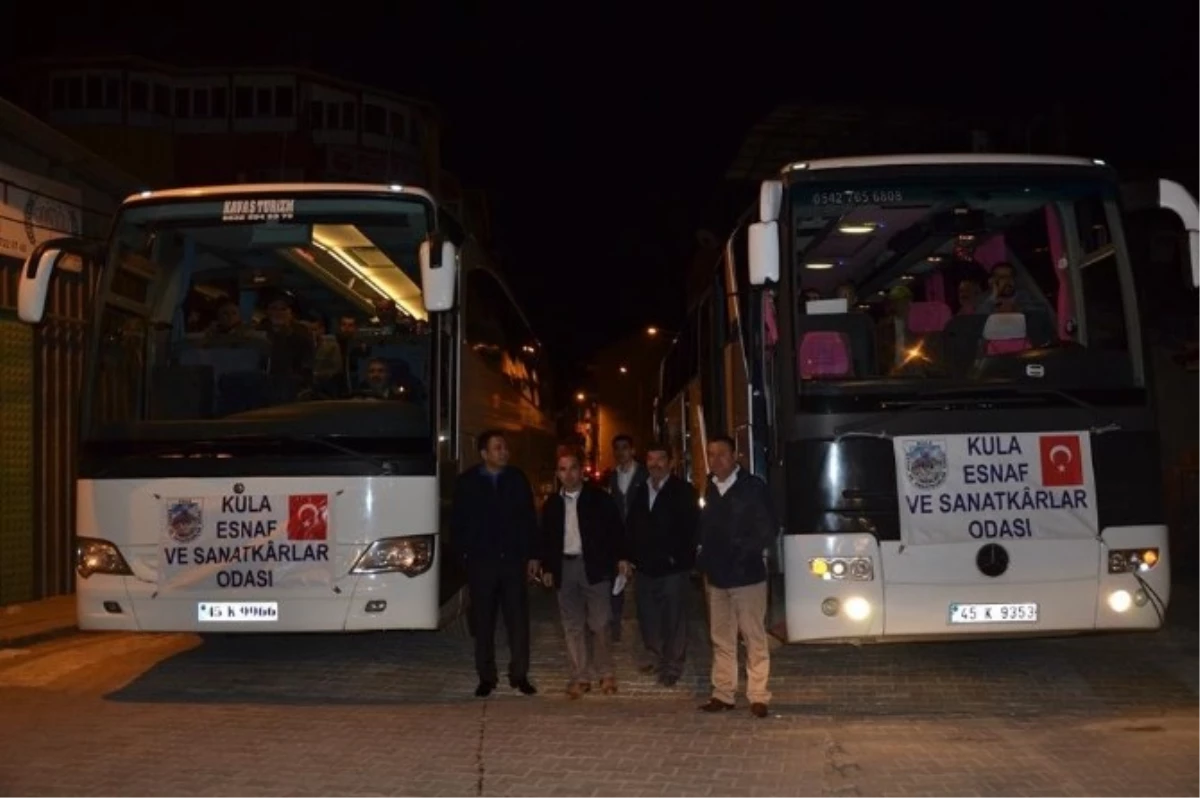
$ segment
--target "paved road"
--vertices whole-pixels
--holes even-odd
[[[694,711],[706,691],[707,649],[699,623],[694,630],[691,665],[677,689],[662,688],[633,672],[631,618],[618,655],[623,687],[619,696],[565,700],[561,638],[544,595],[535,604],[535,679],[544,692],[529,699],[506,690],[484,702],[471,698],[470,641],[447,633],[268,637],[205,642],[188,635],[77,634],[22,649],[0,648],[0,794],[141,795],[261,794],[348,795],[1197,795],[1197,638],[1193,619],[1160,633],[1035,641],[823,648],[788,646],[774,653],[772,717],[755,721],[744,708],[714,718]]]

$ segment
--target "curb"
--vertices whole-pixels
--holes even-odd
[[[72,635],[80,631],[73,622],[70,626],[57,627],[41,631],[14,637],[0,637],[0,650],[26,647]]]

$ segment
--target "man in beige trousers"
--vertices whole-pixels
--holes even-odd
[[[747,694],[752,716],[766,718],[771,697],[768,687],[769,651],[766,628],[768,584],[764,554],[778,532],[766,483],[737,467],[735,442],[725,435],[710,439],[706,449],[711,475],[700,520],[700,546],[697,565],[705,577],[713,655],[711,699],[698,708],[709,713],[734,709],[738,675],[737,647],[739,634],[746,646]]]

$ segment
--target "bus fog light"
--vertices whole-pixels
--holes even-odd
[[[376,613],[383,612],[386,608],[387,602],[383,600],[371,600],[366,603],[365,608],[365,612],[370,613]]]
[[[352,570],[356,574],[377,574],[399,572],[411,577],[426,573],[433,563],[434,541],[433,536],[425,535],[382,539],[373,542],[359,558]]]
[[[859,597],[853,597],[846,600],[844,609],[847,616],[854,621],[862,621],[869,617],[871,613],[871,605],[865,598]]]
[[[1127,611],[1131,606],[1133,602],[1133,598],[1129,592],[1125,590],[1118,590],[1109,594],[1107,601],[1110,608],[1117,613],[1122,613]]]
[[[821,605],[821,610],[826,616],[833,617],[839,612],[840,606],[840,602],[835,598],[826,598]]]
[[[1133,603],[1139,607],[1145,606],[1148,601],[1148,595],[1144,590],[1138,589],[1133,596]]]

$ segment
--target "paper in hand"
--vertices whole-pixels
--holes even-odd
[[[624,574],[618,574],[613,584],[612,593],[613,596],[619,595],[624,589],[627,583],[627,579]]]

